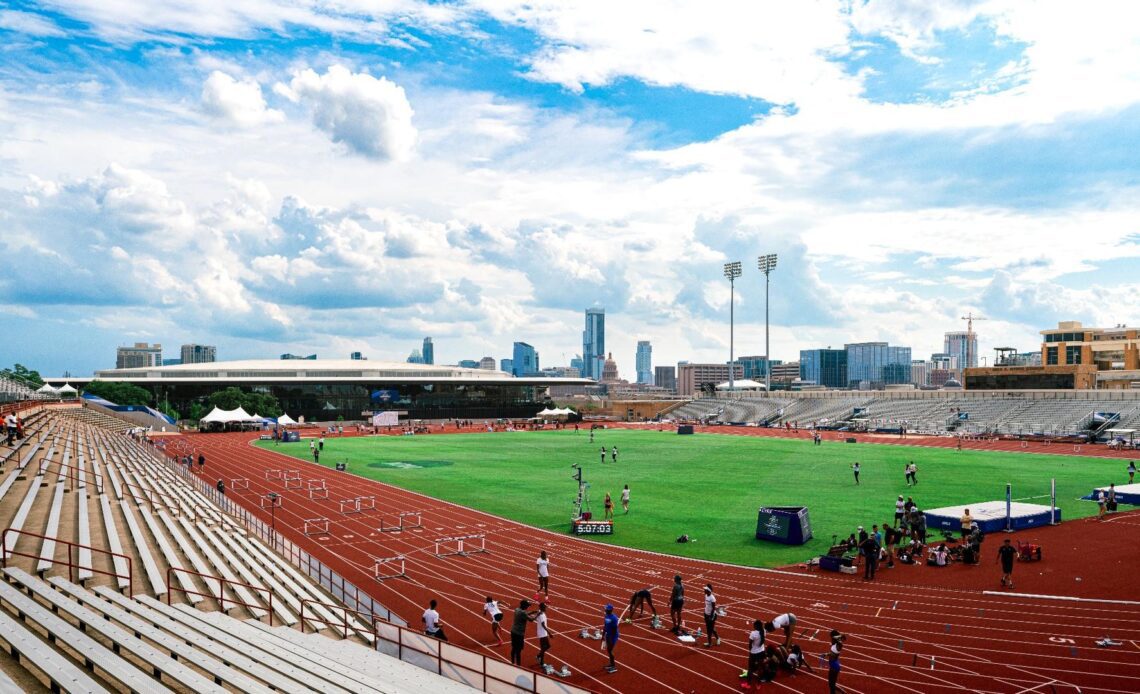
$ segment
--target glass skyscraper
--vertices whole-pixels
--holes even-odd
[[[654,377],[652,367],[652,347],[650,341],[638,341],[636,353],[636,363],[637,383],[653,385]]]
[[[782,360],[770,360],[765,356],[745,356],[736,358],[736,364],[740,366],[743,370],[743,378],[759,381],[764,381],[769,372],[770,366],[777,366],[783,364]]]
[[[538,354],[534,347],[524,342],[514,342],[513,347],[513,357],[511,361],[512,374],[516,376],[525,376],[537,374],[539,370]]]
[[[854,343],[845,345],[847,356],[847,379],[850,387],[859,389],[861,382],[867,382],[869,388],[880,389],[886,385],[911,383],[911,347],[893,347],[885,342],[868,342],[866,343]]]
[[[596,380],[601,381],[605,357],[605,308],[595,307],[585,309],[585,328],[583,332],[583,350],[582,355],[583,365],[582,376]]]
[[[800,369],[799,376],[802,381],[830,388],[848,388],[848,364],[847,360],[848,352],[844,349],[813,349],[800,351]]]
[[[423,341],[422,353],[423,363],[431,365],[434,365],[434,346],[431,337],[425,337]]]
[[[978,360],[977,333],[970,334],[965,331],[958,332],[948,332],[944,334],[944,353],[956,356],[959,366],[965,368],[977,368]]]

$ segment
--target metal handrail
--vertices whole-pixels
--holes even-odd
[[[166,580],[168,588],[167,595],[167,604],[171,605],[171,592],[178,591],[186,595],[195,595],[207,598],[215,598],[212,594],[198,592],[175,586],[170,579],[174,572],[182,573],[197,576],[205,580],[215,580],[219,582],[219,589],[217,598],[219,602],[221,611],[225,612],[226,599],[224,590],[226,585],[245,587],[256,592],[263,592],[267,594],[269,626],[273,626],[273,594],[271,590],[236,581],[191,570],[172,566],[166,571]],[[260,605],[245,602],[235,599],[228,600],[235,605],[244,606],[252,613],[254,609],[261,609]]]
[[[98,574],[110,576],[117,578],[127,578],[130,594],[133,595],[133,562],[130,556],[100,548],[84,545],[55,537],[43,535],[15,528],[10,527],[5,529],[0,534],[0,566],[7,567],[8,556],[18,556],[36,559],[41,559],[40,555],[21,552],[16,551],[13,543],[13,549],[8,549],[8,534],[13,533],[45,540],[50,540],[68,547],[68,579],[74,583],[75,569],[86,569]],[[106,571],[90,566],[84,566],[78,563],[73,557],[73,549],[85,549],[113,557],[120,557],[127,560],[128,572],[125,576],[113,571]],[[61,563],[52,558],[52,563]]]

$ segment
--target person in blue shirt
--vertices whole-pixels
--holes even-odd
[[[605,669],[607,672],[612,673],[617,671],[616,664],[614,658],[614,649],[619,638],[619,619],[613,612],[613,604],[605,604],[605,615],[603,631],[603,646],[607,651],[609,662]]]

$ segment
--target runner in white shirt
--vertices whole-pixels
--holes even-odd
[[[895,527],[897,527],[904,516],[905,510],[905,503],[902,495],[899,495],[896,502],[895,509]]]
[[[754,629],[750,632],[748,645],[749,651],[747,670],[747,686],[753,686],[753,678],[763,667],[763,663],[765,647],[765,639],[764,635],[763,624],[761,620],[755,620],[753,624]]]
[[[785,635],[784,648],[790,648],[794,629],[797,622],[795,614],[789,613],[784,613],[776,617],[765,625],[766,631],[771,632],[780,629],[784,631]]]
[[[621,502],[623,509],[624,513],[628,514],[629,510],[630,500],[630,491],[628,485],[625,485],[621,493]]]
[[[713,639],[715,636],[717,645],[720,643],[720,637],[716,630],[715,623],[717,618],[716,607],[716,600],[711,583],[706,585],[704,589],[705,596],[704,613],[704,617],[707,633],[707,637],[706,648],[713,646]]]
[[[539,612],[535,620],[536,624],[536,633],[539,638],[540,649],[537,658],[540,669],[545,667],[544,657],[550,646],[550,634],[548,630],[547,611],[547,607],[546,603],[541,603],[539,607]]]
[[[437,610],[436,612],[437,600],[430,600],[430,606],[423,614],[422,619],[426,635],[444,641],[448,640],[445,634]]]
[[[538,578],[539,588],[545,595],[549,595],[548,585],[549,573],[549,562],[545,551],[540,551],[540,557],[536,560],[536,565]]]
[[[484,614],[486,614],[490,620],[492,632],[493,636],[497,639],[497,646],[503,643],[500,632],[500,623],[503,618],[499,603],[490,596],[487,596],[483,609]]]

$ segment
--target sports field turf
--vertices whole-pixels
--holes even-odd
[[[347,459],[350,472],[540,527],[567,533],[576,490],[571,463],[580,463],[590,488],[591,511],[600,519],[606,490],[615,498],[615,535],[597,541],[743,565],[774,566],[797,562],[826,551],[834,534],[844,537],[858,526],[892,522],[896,495],[912,496],[922,509],[1005,499],[1005,482],[1013,483],[1013,498],[1038,497],[1028,502],[1048,505],[1050,478],[1056,477],[1058,504],[1066,520],[1096,514],[1096,504],[1078,499],[1097,486],[1127,481],[1120,460],[871,444],[848,445],[831,441],[814,447],[810,440],[707,434],[680,436],[673,433],[616,429],[597,432],[591,445],[588,432],[573,430],[484,434],[327,438],[320,462],[328,466]],[[815,538],[806,545],[791,547],[755,540],[757,509],[762,505],[808,505]],[[260,446],[311,461],[307,441],[277,446],[262,440]],[[906,487],[902,468],[912,459],[918,466],[918,487]],[[599,448],[619,448],[618,463],[599,464]],[[631,513],[622,515],[619,500],[623,484],[631,486]],[[862,464],[861,485],[855,487],[850,464],[857,459]],[[682,533],[691,536],[688,545],[674,542]]]

